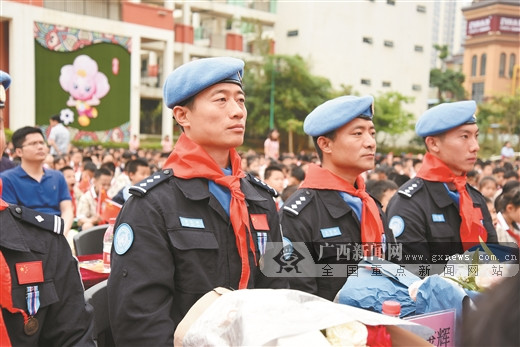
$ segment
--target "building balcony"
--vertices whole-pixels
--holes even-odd
[[[166,8],[148,4],[128,2],[122,2],[121,12],[123,21],[125,22],[143,25],[156,28],[170,30],[174,29],[173,11]]]

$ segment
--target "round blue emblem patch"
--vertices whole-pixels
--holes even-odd
[[[390,220],[389,224],[389,228],[391,229],[393,233],[396,238],[402,234],[404,230],[405,226],[405,223],[403,219],[399,216],[393,216]]]
[[[115,252],[119,255],[122,255],[126,253],[132,245],[134,238],[133,229],[126,223],[122,223],[124,224],[119,225],[115,233],[114,239],[113,243]]]

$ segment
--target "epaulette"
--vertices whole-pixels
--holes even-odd
[[[406,184],[402,185],[398,191],[399,194],[407,197],[410,198],[418,191],[424,186],[424,181],[421,179],[413,179],[406,183]]]
[[[135,185],[129,188],[130,193],[135,196],[142,197],[147,194],[147,192],[169,179],[173,174],[173,169],[165,169],[156,172],[150,176],[144,179]]]
[[[283,205],[283,209],[295,215],[299,215],[299,214],[307,204],[309,204],[312,199],[312,196],[309,190],[303,189],[298,192],[293,194],[289,200]]]
[[[9,205],[9,209],[13,216],[22,221],[30,224],[39,228],[59,234],[63,234],[64,228],[64,222],[62,218],[58,216],[40,212],[21,206],[13,205]]]
[[[247,176],[249,181],[257,186],[258,186],[269,192],[269,193],[275,197],[279,196],[278,195],[278,192],[273,188],[266,183],[255,176],[249,173],[247,173]]]

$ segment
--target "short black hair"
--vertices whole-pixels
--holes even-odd
[[[94,178],[96,178],[96,179],[103,175],[110,176],[112,176],[112,172],[109,169],[102,167],[98,169],[94,172]]]
[[[129,173],[135,174],[137,171],[139,167],[149,167],[148,163],[145,159],[141,158],[137,158],[137,159],[129,161],[125,166],[125,170],[128,174]]]
[[[26,126],[19,129],[14,132],[11,138],[11,142],[12,142],[15,149],[18,148],[22,148],[22,147],[27,135],[32,134],[34,133],[39,134],[45,139],[45,137],[42,130],[38,127],[30,126]]]
[[[279,171],[283,173],[283,169],[280,166],[276,165],[271,165],[267,167],[264,172],[264,180],[269,179],[272,174],[275,171]]]

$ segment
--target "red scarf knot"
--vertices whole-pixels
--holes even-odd
[[[246,176],[241,169],[241,158],[235,149],[230,150],[230,158],[232,175],[226,177],[222,170],[212,157],[199,145],[194,142],[183,133],[179,138],[172,152],[163,166],[163,168],[172,168],[176,177],[187,179],[196,178],[205,178],[225,187],[229,189],[232,197],[230,204],[230,219],[235,236],[238,253],[241,259],[241,275],[239,285],[239,289],[247,288],[250,275],[250,270],[248,250],[248,241],[256,263],[256,257],[255,248],[252,235],[249,229],[249,214],[245,200],[245,196],[240,188],[240,179]]]
[[[361,225],[361,239],[363,244],[368,245],[374,243],[374,247],[367,250],[364,246],[365,255],[372,255],[381,256],[381,250],[382,235],[384,232],[383,224],[379,214],[379,210],[375,202],[370,195],[366,192],[364,179],[359,175],[356,179],[356,184],[357,188],[345,180],[326,169],[314,164],[310,164],[305,179],[300,188],[306,188],[322,190],[333,190],[345,192],[362,200],[362,215],[360,223]]]
[[[418,177],[428,181],[448,183],[453,183],[458,191],[460,197],[459,212],[461,218],[460,235],[464,251],[480,243],[480,237],[485,243],[487,240],[487,232],[481,222],[482,214],[480,208],[474,208],[472,200],[466,188],[466,174],[460,176],[456,176],[443,161],[429,153],[425,154],[421,168],[417,174]]]

